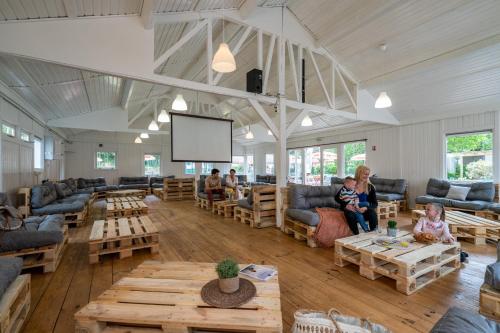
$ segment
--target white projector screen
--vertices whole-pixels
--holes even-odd
[[[171,148],[172,162],[201,162],[232,163],[232,120],[223,119],[175,113],[170,113],[171,117]]]

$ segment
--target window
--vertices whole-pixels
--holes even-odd
[[[96,155],[96,169],[116,169],[116,153],[114,152],[97,152]]]
[[[354,176],[356,168],[360,165],[364,165],[366,157],[366,145],[364,141],[358,142],[347,143],[343,145],[344,159],[344,174],[347,176]]]
[[[491,180],[493,177],[493,165],[492,160],[493,138],[492,132],[483,132],[479,133],[474,133],[455,135],[446,135],[446,162],[447,178],[450,180]]]
[[[274,154],[265,154],[265,161],[266,175],[274,175],[275,171],[274,164]]]
[[[244,156],[233,156],[232,159],[231,169],[235,169],[236,173],[239,174],[243,174],[245,171],[245,165]]]
[[[160,170],[160,154],[145,154],[144,157],[144,168],[145,176],[156,176],[160,175],[161,171]]]
[[[247,176],[247,180],[249,181],[253,181],[254,179],[254,156],[252,155],[246,155],[246,167],[245,172]]]
[[[42,170],[43,168],[44,160],[42,144],[42,140],[40,138],[34,137],[34,169],[38,170]]]
[[[288,153],[288,182],[299,184],[302,184],[303,179],[302,178],[302,152],[301,148],[296,150],[289,150]]]
[[[337,176],[337,148],[332,147],[330,148],[322,148],[323,178],[323,185],[330,185],[332,176]]]
[[[321,170],[320,155],[320,147],[310,147],[304,149],[304,159],[305,181],[305,185],[321,185]]]
[[[214,168],[214,164],[212,163],[202,163],[201,166],[201,174],[205,175],[209,175],[211,174],[211,170]]]
[[[192,175],[196,174],[195,162],[185,162],[184,174],[188,175]]]
[[[8,136],[15,137],[15,128],[6,124],[2,124],[2,133]]]
[[[29,142],[30,140],[30,134],[22,130],[20,132],[20,137],[22,141]]]

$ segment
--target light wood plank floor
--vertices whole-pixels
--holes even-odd
[[[489,263],[495,261],[495,248],[491,245],[478,246],[462,243],[464,248],[470,255],[470,262],[457,272],[451,274],[410,296],[406,296],[396,291],[394,281],[387,278],[371,281],[360,276],[355,265],[340,268],[334,265],[334,249],[311,249],[275,228],[254,229],[235,221],[217,216],[193,206],[193,202],[162,202],[149,195],[150,216],[160,231],[160,254],[153,256],[147,251],[136,252],[133,257],[121,260],[113,256],[107,257],[97,265],[89,265],[87,240],[91,226],[70,229],[70,242],[58,270],[50,275],[32,270],[32,305],[28,321],[23,332],[74,332],[73,314],[146,259],[214,262],[229,256],[243,263],[275,264],[279,269],[284,332],[290,332],[294,311],[300,308],[328,310],[333,307],[346,314],[364,317],[383,324],[395,332],[427,332],[449,307],[454,305],[474,312],[478,311],[479,288],[482,283],[485,267]],[[410,224],[410,218],[408,214],[398,218],[400,224]]]

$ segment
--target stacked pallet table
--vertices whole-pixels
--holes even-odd
[[[164,191],[163,188],[152,188],[152,191],[153,195],[154,195],[160,199],[163,200],[164,195]]]
[[[28,274],[24,274],[17,277],[4,292],[0,300],[0,333],[15,333],[20,332],[23,325],[28,316],[31,300],[31,276]]]
[[[359,274],[372,280],[385,276],[395,280],[397,290],[405,294],[409,295],[442,277],[454,271],[460,267],[460,243],[447,244],[441,243],[430,244],[410,243],[407,249],[392,249],[374,244],[373,240],[385,234],[385,229],[382,234],[375,232],[365,233],[336,240],[335,245],[335,264],[342,267],[352,263],[359,266]],[[397,239],[409,242],[413,240],[412,233],[405,231],[398,231]]]
[[[195,178],[181,178],[173,179],[165,178],[163,188],[163,194],[162,196],[163,200],[190,200],[194,199],[195,185]]]
[[[500,292],[494,289],[487,284],[483,284],[480,290],[480,307],[479,312],[484,315],[492,318],[496,320],[500,320]]]
[[[126,197],[135,196],[144,199],[148,193],[148,191],[147,190],[133,189],[129,189],[127,190],[120,190],[110,191],[106,192],[106,198],[117,197]]]
[[[192,328],[202,331],[220,332],[224,331],[239,332],[282,333],[282,321],[279,284],[277,275],[266,282],[253,281],[256,287],[256,296],[247,303],[235,308],[229,309],[216,308],[203,302],[200,295],[202,287],[208,282],[217,278],[214,263],[173,262],[160,263],[153,261],[146,261],[131,272],[129,276],[122,278],[106,291],[75,314],[77,332],[136,332],[167,332],[184,333],[191,332]]]
[[[225,217],[233,217],[234,213],[234,209],[237,205],[237,201],[218,201],[214,203],[212,207],[212,213],[224,216]]]
[[[446,211],[446,221],[449,225],[450,231],[455,238],[469,241],[477,245],[481,244],[485,244],[487,239],[495,241],[498,241],[500,237],[500,221],[494,221],[459,211]],[[412,210],[412,223],[415,224],[421,216],[425,216],[425,210]]]
[[[137,197],[118,197],[114,198],[107,198],[107,217],[119,217],[137,215],[146,215],[148,212],[148,207],[142,200]]]
[[[392,202],[383,201],[379,201],[376,210],[377,215],[379,220],[383,219],[396,218],[398,213],[398,206],[396,203]]]
[[[159,252],[159,234],[157,229],[147,216],[132,216],[122,218],[102,220],[95,221],[89,239],[89,263],[93,264],[98,262],[100,256],[112,253],[119,253],[120,259],[132,256],[134,250],[145,248],[149,248],[152,254]]]

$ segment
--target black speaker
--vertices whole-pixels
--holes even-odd
[[[262,93],[262,70],[256,69],[252,69],[251,71],[247,72],[247,91],[249,92],[258,93]]]

